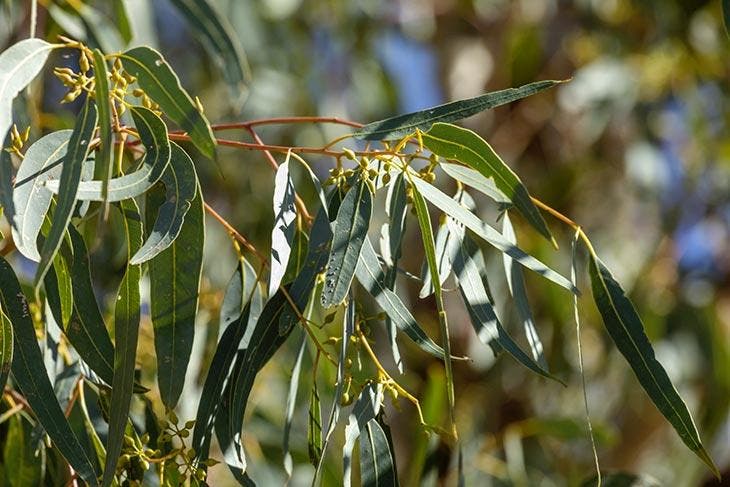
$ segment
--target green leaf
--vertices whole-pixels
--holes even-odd
[[[102,175],[102,199],[106,214],[109,190],[109,183],[112,177],[113,169],[112,159],[113,137],[111,123],[111,107],[109,99],[109,88],[107,71],[107,67],[102,53],[98,49],[93,51],[93,64],[95,79],[95,96],[99,113],[100,139],[100,148],[95,160],[96,168]],[[80,183],[79,193],[81,193],[81,186],[85,183]]]
[[[33,38],[20,41],[1,53],[0,54],[0,140],[4,140],[12,125],[12,102],[16,95],[28,85],[42,69],[51,51],[60,46],[48,43],[38,38]]]
[[[313,383],[310,396],[307,433],[309,459],[311,464],[316,467],[322,459],[323,448],[322,425],[321,404],[316,379]]]
[[[149,261],[173,245],[185,226],[186,216],[192,208],[198,185],[198,181],[193,162],[183,149],[176,144],[171,142],[171,155],[170,162],[160,181],[165,185],[165,201],[159,207],[156,218],[153,225],[151,212],[147,212],[147,225],[151,230],[147,239],[141,248],[131,258],[130,263],[139,264]]]
[[[4,150],[0,150],[0,210],[5,209],[6,217],[12,228],[15,219],[11,218],[14,213],[13,192],[13,168],[10,154]],[[8,135],[2,147],[6,147],[10,145],[10,138]]]
[[[41,258],[35,277],[35,287],[39,286],[52,262],[59,248],[74,211],[78,186],[81,180],[83,164],[86,159],[97,122],[97,111],[93,102],[88,98],[78,116],[74,129],[68,144],[68,148],[64,158],[63,166],[60,177],[60,186],[64,189],[58,196],[51,226],[40,253]]]
[[[376,254],[369,239],[365,238],[364,242],[356,271],[356,277],[360,283],[376,301],[383,310],[391,319],[395,326],[402,331],[418,345],[424,351],[437,358],[442,359],[444,354],[443,349],[431,340],[422,329],[409,310],[395,293],[389,290],[384,283],[384,276]]]
[[[114,367],[109,415],[109,431],[107,439],[107,453],[104,471],[103,486],[110,485],[114,478],[117,462],[121,451],[129,414],[131,398],[133,393],[136,351],[139,332],[141,299],[139,286],[142,272],[141,266],[128,264],[120,285],[114,312],[114,326],[115,344]],[[141,216],[135,201],[130,199],[119,203],[125,229],[128,259],[141,245],[143,232]]]
[[[372,195],[366,180],[361,180],[357,185],[348,191],[338,210],[334,228],[334,235],[326,270],[324,289],[321,298],[322,305],[327,308],[340,304],[345,298],[350,288],[355,272],[362,246],[367,234],[372,213]]]
[[[664,368],[655,357],[655,353],[644,331],[643,323],[630,300],[626,297],[624,291],[603,263],[593,254],[589,261],[589,270],[594,300],[609,334],[619,350],[624,356],[635,373],[640,383],[658,409],[675,429],[683,441],[710,469],[719,478],[719,473],[712,459],[702,444],[696,427],[690,413]]]
[[[529,193],[517,175],[507,166],[486,141],[473,131],[448,124],[437,123],[426,133],[422,134],[423,144],[434,153],[443,158],[461,162],[474,169],[487,179],[491,178],[498,189],[511,200],[514,205],[537,231],[554,244],[554,240],[547,225],[539,211],[531,201]]]
[[[464,227],[445,215],[442,216],[436,236],[435,245],[435,254],[438,273],[439,286],[443,286],[452,269],[452,263],[460,245],[465,233]],[[419,298],[423,299],[434,293],[434,286],[432,280],[432,275],[426,263],[424,263],[422,274],[423,285],[419,293]],[[461,200],[464,193],[461,189],[453,198],[462,205]]]
[[[86,455],[76,436],[71,429],[56,398],[45,367],[42,354],[37,342],[34,326],[28,311],[28,304],[15,274],[6,260],[0,256],[0,305],[11,322],[14,334],[12,372],[14,380],[26,399],[41,424],[57,448],[82,479],[94,487],[98,484],[92,461]]]
[[[201,192],[199,186],[176,240],[165,250],[149,261],[151,317],[154,329],[155,346],[158,370],[158,380],[162,401],[170,409],[174,408],[181,394],[192,348],[198,302],[198,296],[201,277],[204,240],[204,212]],[[148,199],[147,210],[147,221],[151,221],[151,214],[156,205]],[[192,182],[195,182],[193,168],[190,164]]]
[[[183,89],[177,76],[160,53],[147,46],[141,46],[129,50],[119,55],[125,70],[137,78],[137,82],[150,98],[158,104],[163,113],[175,122],[187,132],[196,148],[205,156],[211,159],[215,158],[215,148],[216,142],[208,121],[196,106],[188,93]]]
[[[12,487],[19,487],[35,485],[43,485],[44,466],[38,457],[46,453],[38,451],[33,436],[33,429],[31,425],[23,416],[18,414],[10,418],[7,428],[7,435],[4,441],[3,457],[7,482]],[[46,448],[41,445],[41,449]]]
[[[131,173],[108,180],[107,202],[115,202],[139,196],[151,188],[164,175],[172,156],[172,144],[168,139],[167,129],[163,121],[152,111],[143,107],[132,107],[130,111],[138,131],[140,139],[146,150],[137,170]],[[84,181],[79,184],[77,199],[87,201],[104,201],[104,180],[100,181]],[[60,184],[59,180],[51,180],[46,182],[46,186],[54,193],[58,193]]]
[[[10,371],[13,358],[13,329],[9,318],[3,310],[1,301],[0,303],[0,390],[4,390],[8,377]]]
[[[726,32],[730,37],[730,0],[722,0],[722,6],[723,18]]]
[[[307,336],[302,334],[298,348],[298,352],[292,370],[287,397],[286,406],[285,423],[283,435],[283,447],[284,457],[283,462],[285,471],[287,475],[287,479],[291,480],[293,469],[293,460],[290,449],[290,436],[294,413],[296,408],[296,402],[300,379],[303,358],[307,347]],[[320,433],[319,444],[321,457],[321,411],[318,415],[318,419]],[[310,401],[310,422],[312,418],[312,406]],[[310,446],[310,462],[311,460],[311,438],[308,442]],[[319,397],[317,393],[317,401],[319,401]],[[312,462],[315,467],[317,463]]]
[[[247,91],[246,86],[250,79],[249,68],[242,48],[233,28],[229,23],[226,17],[219,15],[211,3],[206,0],[172,0],[172,3],[184,17],[190,26],[204,42],[205,47],[216,60],[221,68],[235,98],[234,105],[239,109],[245,99]]]
[[[503,254],[503,263],[509,291],[515,302],[530,348],[532,355],[535,360],[544,370],[548,370],[548,366],[544,354],[544,348],[536,329],[528,299],[521,267],[514,265],[513,259],[506,254]],[[507,211],[503,216],[503,226],[502,233],[507,240],[517,246],[516,235]]]
[[[512,206],[512,201],[495,184],[494,178],[486,177],[476,170],[462,165],[442,162],[438,165],[448,176],[482,193],[501,205],[506,206]]]
[[[370,419],[360,433],[360,464],[361,486],[366,487],[398,487],[398,480],[394,454],[389,436],[377,419]]]
[[[58,311],[56,319],[64,328],[68,326],[73,312],[74,300],[73,290],[74,286],[70,272],[69,265],[67,265],[67,260],[62,257],[59,252],[54,258],[53,263],[48,275],[52,272],[55,274],[54,282],[58,296],[57,306]],[[68,259],[70,262],[72,259]]]
[[[349,416],[345,431],[345,441],[343,449],[343,486],[350,487],[351,483],[351,477],[352,455],[355,444],[366,424],[377,417],[383,402],[383,392],[381,384],[368,383],[363,389],[353,407],[352,411]]]
[[[295,221],[296,217],[295,194],[294,187],[289,172],[289,153],[285,162],[278,166],[275,178],[273,199],[274,221],[271,237],[271,255],[270,264],[269,295],[273,295],[281,283],[287,268],[290,256],[292,244],[296,229]]]
[[[414,177],[412,180],[414,185],[423,196],[442,211],[462,224],[488,243],[508,255],[523,266],[536,272],[549,280],[574,293],[579,294],[578,290],[574,287],[570,281],[538,260],[529,255],[513,244],[508,241],[495,229],[481,220],[471,212],[466,209],[432,185],[420,179]]]
[[[11,225],[13,239],[18,249],[25,257],[36,262],[40,261],[40,255],[37,244],[37,239],[52,200],[52,194],[45,186],[46,181],[60,177],[62,168],[63,157],[66,152],[71,135],[73,130],[63,130],[50,133],[33,143],[27,150],[16,175],[16,180],[12,196],[12,206],[6,206],[6,216]]]
[[[491,348],[495,355],[503,348],[525,367],[542,376],[562,382],[551,374],[540,364],[523,351],[502,326],[488,297],[487,292],[475,261],[480,250],[468,235],[463,241],[454,263],[454,270],[457,275],[460,292],[468,310],[474,329],[480,341]]]
[[[562,82],[558,81],[545,80],[536,82],[516,88],[512,88],[484,94],[474,98],[456,101],[416,112],[397,116],[368,124],[355,132],[355,137],[366,140],[389,140],[401,138],[413,133],[417,130],[426,131],[436,122],[454,122],[478,113],[487,110],[530,96]]]

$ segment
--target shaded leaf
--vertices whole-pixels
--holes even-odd
[[[299,385],[301,373],[301,368],[304,355],[306,348],[307,336],[303,334],[298,347],[298,352],[292,370],[286,404],[285,422],[283,436],[283,447],[284,457],[283,462],[285,471],[287,475],[287,479],[290,480],[293,472],[293,460],[290,449],[290,436]],[[319,416],[320,441],[320,455],[321,453],[321,412]],[[310,421],[312,416],[311,400],[310,402]],[[312,462],[315,467],[316,463]]]
[[[270,264],[269,295],[273,295],[281,283],[287,268],[290,256],[292,243],[296,228],[295,222],[296,218],[295,195],[294,187],[289,172],[289,153],[286,160],[277,168],[274,184],[273,204],[274,218],[274,223],[271,236],[271,255]]]
[[[211,159],[215,157],[215,147],[216,143],[208,121],[196,106],[188,93],[183,89],[177,76],[159,52],[147,46],[141,46],[129,50],[119,55],[125,70],[137,78],[137,83],[160,107],[163,113],[175,122],[187,132],[196,148],[205,156]]]
[[[198,181],[193,162],[183,149],[171,142],[171,152],[170,163],[163,174],[161,181],[165,187],[165,200],[159,207],[153,225],[150,212],[147,213],[147,224],[150,229],[147,239],[139,250],[132,257],[129,263],[138,264],[146,262],[154,258],[174,244],[176,239],[185,227],[186,216],[192,208],[198,185]]]
[[[51,227],[40,251],[41,258],[35,277],[35,287],[39,286],[60,246],[67,227],[70,222],[76,203],[76,197],[78,186],[81,180],[83,164],[88,154],[91,141],[97,122],[97,111],[93,102],[88,98],[77,118],[74,129],[69,141],[60,177],[60,186],[65,190],[58,195]]]
[[[120,286],[114,312],[114,327],[115,343],[114,370],[109,411],[109,431],[107,439],[107,452],[102,485],[110,485],[114,478],[117,462],[120,455],[127,426],[131,399],[133,391],[136,351],[139,333],[141,299],[139,286],[142,272],[141,266],[128,264]],[[143,233],[141,216],[135,201],[130,199],[119,203],[126,235],[127,251],[128,258],[141,246]]]
[[[413,133],[417,130],[427,131],[435,122],[454,122],[470,116],[532,95],[562,82],[547,80],[536,82],[518,87],[487,93],[473,98],[452,102],[416,112],[397,116],[368,124],[354,133],[357,138],[368,140],[388,140],[401,138]]]
[[[362,180],[348,191],[338,210],[335,222],[335,229],[325,275],[325,284],[321,299],[322,306],[328,308],[341,303],[345,298],[350,288],[364,240],[366,238],[372,212],[372,195],[366,180]]]
[[[206,0],[172,0],[172,3],[184,17],[188,23],[204,42],[205,46],[210,54],[215,57],[234,96],[234,105],[239,107],[245,99],[246,91],[246,84],[250,79],[249,68],[242,48],[235,32],[226,17],[219,15],[211,3]]]
[[[398,485],[397,471],[391,442],[386,432],[377,419],[370,419],[360,433],[360,464],[361,486],[366,487],[389,487]]]
[[[162,401],[170,409],[175,407],[182,391],[193,342],[202,266],[204,239],[204,212],[201,192],[199,186],[176,240],[165,250],[149,261],[151,318],[153,323],[158,374],[158,380]],[[156,205],[148,199],[147,212],[147,221],[151,221],[151,215]],[[190,168],[192,172],[189,176],[195,185],[194,169],[191,163]],[[159,211],[162,216],[167,200]]]
[[[496,185],[494,179],[483,176],[480,172],[468,167],[457,164],[442,162],[438,165],[448,176],[482,193],[501,205],[512,205],[512,201]]]
[[[435,187],[420,179],[413,178],[413,184],[424,197],[442,211],[462,224],[488,243],[502,252],[506,253],[516,261],[525,267],[534,271],[551,281],[572,292],[579,294],[578,290],[573,286],[569,280],[539,261],[508,241],[495,229],[481,220],[471,212],[466,209]]]
[[[310,463],[316,467],[322,459],[323,447],[321,406],[316,379],[313,383],[309,403],[308,426],[308,450]]]
[[[8,377],[10,371],[13,358],[13,332],[12,325],[9,318],[3,310],[0,301],[0,390],[4,390]]]
[[[94,487],[98,484],[92,460],[87,457],[77,438],[71,429],[56,398],[45,368],[42,354],[38,345],[34,327],[29,312],[28,304],[13,270],[4,258],[0,257],[0,305],[12,324],[14,337],[12,365],[11,369],[15,383],[21,391],[41,424],[57,448],[79,475],[88,483]]]
[[[9,485],[13,487],[21,487],[43,484],[44,466],[39,457],[45,456],[45,451],[37,451],[37,445],[33,438],[33,429],[31,425],[23,416],[18,414],[10,418],[7,428],[7,435],[4,441],[3,463],[5,467],[3,471]],[[39,449],[45,449],[42,445]]]
[[[378,384],[368,383],[363,389],[353,407],[348,419],[348,423],[345,429],[345,441],[343,449],[343,486],[349,487],[351,483],[352,454],[356,442],[360,436],[360,433],[368,422],[376,418],[380,410],[383,400],[383,394],[382,385]]]
[[[589,261],[589,270],[594,300],[609,334],[619,350],[624,356],[635,373],[640,383],[658,409],[675,429],[685,444],[719,477],[719,473],[712,459],[702,444],[696,426],[686,405],[676,390],[663,366],[655,357],[655,353],[644,331],[643,324],[632,303],[626,296],[622,288],[602,262],[593,254]]]
[[[487,179],[491,178],[498,189],[511,200],[514,205],[537,231],[554,244],[554,240],[547,225],[539,211],[532,202],[526,188],[519,178],[491,147],[488,143],[473,131],[448,124],[437,123],[430,130],[422,135],[423,144],[435,154],[446,159],[456,160],[465,164],[474,169]]]
[[[19,92],[25,88],[37,75],[42,69],[51,51],[59,45],[50,44],[38,38],[30,38],[18,42],[0,54],[0,140],[4,140],[12,124],[12,102]]]
[[[112,154],[113,142],[113,137],[111,123],[111,107],[109,95],[109,85],[106,61],[105,60],[102,52],[97,49],[93,51],[93,65],[95,80],[95,96],[99,117],[99,129],[100,147],[98,153],[95,158],[95,168],[102,176],[102,198],[105,215],[107,211],[109,184],[113,174]],[[80,183],[79,193],[81,193],[81,186],[85,183]]]
[[[723,18],[726,31],[730,37],[730,0],[722,0],[722,4]]]

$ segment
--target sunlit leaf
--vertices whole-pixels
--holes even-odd
[[[15,384],[19,387],[34,413],[57,448],[79,475],[92,486],[98,485],[97,474],[94,469],[92,460],[87,457],[77,438],[71,429],[55,396],[44,365],[43,357],[39,348],[32,320],[28,312],[28,304],[13,270],[5,259],[0,256],[0,305],[12,324],[14,337],[13,350],[13,358],[11,370]]]
[[[146,152],[136,170],[128,174],[114,178],[108,181],[107,201],[115,202],[141,195],[149,189],[162,177],[169,165],[172,150],[165,124],[153,111],[143,107],[132,107],[130,110],[141,141],[145,148]],[[77,200],[104,201],[104,180],[99,181],[84,181],[79,184]],[[59,192],[60,181],[56,180],[46,181],[46,186],[55,193]]]
[[[526,188],[519,178],[491,147],[488,143],[473,131],[448,124],[437,123],[430,130],[422,135],[423,144],[434,153],[443,158],[461,162],[477,171],[486,178],[491,178],[498,189],[511,200],[515,206],[535,229],[550,241],[554,241],[549,229],[542,216],[531,200]]]
[[[383,401],[383,392],[381,384],[374,384],[370,383],[364,387],[353,407],[348,419],[348,423],[345,429],[345,441],[343,449],[343,463],[344,467],[343,476],[343,486],[348,487],[351,485],[352,454],[355,445],[366,424],[377,417]]]
[[[201,277],[204,240],[204,213],[202,196],[199,187],[177,237],[168,248],[149,261],[151,318],[153,322],[158,374],[158,382],[163,403],[169,408],[175,408],[181,393],[193,343],[199,289]],[[148,196],[147,213],[147,222],[151,221],[156,205]],[[194,170],[190,164],[192,181],[195,185]],[[161,215],[164,208],[160,208]]]
[[[361,180],[357,185],[350,189],[341,204],[336,216],[334,235],[326,269],[324,290],[322,294],[322,305],[327,308],[341,303],[345,298],[352,282],[363,242],[366,237],[372,213],[372,195],[366,180]]]
[[[544,370],[548,370],[548,366],[544,354],[544,348],[536,329],[528,299],[521,268],[515,265],[511,257],[506,254],[502,254],[504,267],[509,291],[515,302],[532,355],[535,360]],[[516,235],[508,214],[506,211],[503,216],[503,224],[502,233],[507,240],[517,246]]]
[[[104,471],[103,485],[110,485],[114,478],[117,462],[121,451],[129,414],[130,404],[133,391],[135,362],[141,311],[140,281],[142,272],[141,266],[128,264],[120,285],[114,311],[114,330],[115,344],[114,367],[109,415],[109,431],[107,439],[107,453]],[[130,199],[119,203],[126,235],[127,251],[128,258],[141,246],[143,233],[141,216],[135,201]]]
[[[36,485],[43,485],[44,466],[38,460],[38,453],[33,437],[33,428],[27,419],[20,415],[15,415],[9,419],[6,436],[4,442],[4,450],[3,455],[4,465],[13,467],[3,469],[8,483],[12,487],[16,487]]]
[[[172,3],[184,17],[193,30],[197,32],[209,52],[218,62],[230,87],[234,97],[233,104],[238,107],[245,99],[247,91],[246,85],[250,78],[249,68],[242,48],[235,32],[225,16],[220,16],[211,3],[206,0],[172,0]]]
[[[132,257],[130,261],[133,264],[141,264],[154,258],[173,245],[185,226],[186,217],[192,209],[198,183],[194,165],[189,156],[177,144],[171,143],[171,152],[170,163],[162,176],[161,182],[165,185],[165,200],[159,207],[155,206],[157,214],[153,224],[151,212],[147,213],[147,223],[149,230],[149,234],[143,245]]]
[[[98,153],[95,158],[96,170],[102,177],[102,200],[106,209],[108,200],[109,182],[112,177],[113,169],[112,159],[113,137],[111,123],[111,106],[109,98],[109,86],[106,61],[104,59],[102,52],[97,49],[93,51],[93,65],[95,80],[95,97],[99,114],[99,129],[100,147]],[[81,193],[81,188],[84,183],[80,183],[79,193]]]
[[[465,226],[482,239],[502,252],[506,253],[521,265],[538,273],[547,279],[572,292],[578,293],[570,281],[535,258],[527,254],[519,248],[505,239],[498,231],[486,223],[435,187],[424,181],[414,177],[413,184],[422,195],[436,207]]]
[[[483,176],[479,171],[468,167],[457,164],[443,162],[438,165],[448,176],[484,194],[501,205],[512,205],[512,201],[496,185],[494,179]]]
[[[367,140],[389,140],[401,138],[413,133],[418,129],[426,132],[435,122],[454,122],[468,117],[477,113],[497,107],[533,95],[562,82],[547,80],[536,82],[518,87],[484,94],[474,98],[456,101],[416,112],[402,115],[371,123],[358,130],[355,135],[359,138]]]
[[[13,332],[12,325],[9,318],[5,313],[0,304],[0,390],[4,390],[8,377],[10,371],[13,358]]]
[[[287,268],[289,260],[296,227],[295,222],[296,218],[295,195],[294,187],[289,172],[289,153],[286,161],[278,166],[274,182],[273,206],[274,214],[274,223],[271,236],[271,252],[269,286],[269,295],[273,295],[281,283]]]
[[[589,261],[589,271],[594,299],[609,334],[619,350],[624,356],[634,371],[640,383],[658,409],[675,429],[685,444],[719,477],[719,472],[708,452],[704,448],[691,415],[664,368],[656,358],[654,351],[644,331],[643,323],[630,300],[626,297],[622,288],[602,262],[593,254]]]
[[[68,144],[60,177],[60,186],[65,190],[58,195],[51,227],[40,251],[41,258],[35,277],[35,285],[37,286],[41,283],[59,248],[67,227],[71,219],[76,203],[77,190],[81,179],[83,165],[89,152],[90,143],[97,123],[97,111],[93,102],[88,98],[77,118],[74,129]]]
[[[296,405],[297,395],[299,387],[303,357],[307,347],[307,339],[306,335],[302,335],[297,354],[292,370],[287,397],[285,412],[285,422],[283,434],[283,447],[284,457],[283,462],[285,471],[288,479],[291,479],[293,471],[293,460],[290,448],[290,436]],[[319,442],[321,455],[321,411],[319,416],[319,423],[320,437]],[[312,410],[310,401],[310,421]],[[312,463],[316,466],[316,462]]]
[[[4,140],[12,124],[12,102],[16,95],[30,83],[42,69],[51,51],[58,46],[46,42],[37,38],[30,38],[18,42],[0,54],[0,140]]]
[[[366,487],[390,487],[399,486],[394,454],[389,436],[377,419],[370,419],[360,433],[360,464],[361,486]]]
[[[119,55],[126,71],[137,78],[137,84],[158,104],[165,115],[174,121],[187,132],[196,148],[206,157],[213,159],[215,155],[215,148],[216,142],[209,124],[205,117],[199,110],[188,93],[183,89],[177,76],[159,52],[147,46],[141,46],[129,50]]]
[[[27,150],[16,175],[16,179],[12,196],[12,206],[6,206],[6,215],[11,225],[13,238],[19,251],[27,258],[34,261],[40,261],[40,255],[37,244],[37,239],[52,200],[52,194],[45,186],[46,181],[60,177],[63,159],[73,130],[63,130],[50,133],[32,144]]]

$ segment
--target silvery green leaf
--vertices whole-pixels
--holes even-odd
[[[345,429],[345,441],[343,449],[343,464],[344,468],[343,477],[343,486],[348,487],[351,485],[351,479],[352,455],[355,444],[360,436],[360,433],[368,422],[376,418],[380,410],[383,400],[383,390],[381,384],[377,384],[369,383],[364,387],[354,405],[348,419],[348,423]]]
[[[289,153],[286,160],[277,168],[274,184],[273,206],[274,214],[274,223],[271,236],[271,252],[269,286],[269,295],[273,295],[281,283],[287,268],[291,251],[291,247],[296,229],[296,212],[294,187],[289,172]]]

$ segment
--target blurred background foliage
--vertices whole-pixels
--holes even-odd
[[[338,116],[363,122],[541,79],[573,79],[548,92],[468,119],[463,124],[484,136],[522,178],[533,194],[583,225],[604,259],[636,303],[658,356],[694,414],[703,438],[727,479],[730,475],[730,214],[729,45],[718,0],[217,0],[213,3],[231,23],[247,53],[252,75],[248,93],[232,93],[201,44],[166,0],[40,0],[37,27],[42,38],[65,34],[112,52],[122,47],[121,35],[132,34],[132,43],[157,46],[181,77],[184,87],[200,97],[212,123],[292,115]],[[467,485],[579,485],[595,468],[586,434],[571,299],[562,291],[527,274],[531,304],[552,371],[568,383],[566,388],[535,376],[506,356],[495,360],[475,336],[455,292],[447,293],[455,354],[468,354],[474,361],[455,364],[458,421]],[[607,336],[590,299],[580,299],[587,390],[602,469],[647,473],[667,485],[713,485],[708,473],[658,413]],[[269,247],[273,177],[262,155],[219,148],[219,166],[198,164],[205,199],[261,248]],[[297,340],[290,340],[258,378],[248,410],[246,444],[252,476],[266,486],[284,482],[281,450],[285,400]],[[223,289],[237,262],[227,235],[213,220],[208,222],[202,300],[192,361],[178,415],[193,418],[206,368],[219,333],[217,317]],[[402,409],[387,408],[403,485],[455,484],[456,452],[420,430],[413,407],[401,401]],[[402,382],[421,398],[428,422],[446,424],[442,366],[404,341],[401,345],[407,370]],[[64,90],[56,79],[47,75],[29,102],[31,118],[49,130],[70,126],[76,107],[56,108]],[[101,299],[110,299],[123,270],[121,242],[114,242],[109,231],[95,250],[94,276]],[[287,125],[262,127],[260,136],[267,143],[318,146],[345,132],[338,126]],[[304,373],[291,441],[296,465],[292,485],[308,485],[313,469],[307,464],[306,419],[311,376]],[[562,247],[558,253],[517,223],[521,246],[568,274],[571,231],[550,222]],[[30,1],[0,0],[0,47],[27,35]],[[490,251],[486,266],[502,321],[518,335],[519,321],[505,287],[500,255]],[[418,286],[403,279],[398,288],[426,330],[438,337],[434,301],[417,299]],[[155,384],[150,322],[144,319],[139,356],[144,384]],[[339,484],[341,458],[336,448],[330,450],[325,483]],[[418,275],[423,257],[421,251],[405,252],[403,266]],[[212,470],[211,485],[226,485],[233,481],[222,464]],[[324,178],[333,161],[310,156],[309,161]],[[330,400],[333,375],[319,379],[324,402]],[[420,248],[420,238],[412,224],[404,248]],[[496,209],[480,199],[483,217],[494,220]],[[126,6],[130,25],[119,24],[115,9]],[[61,53],[49,66],[76,62]],[[384,357],[389,357],[385,336],[376,335]],[[5,451],[3,462],[7,468],[17,452]],[[225,137],[249,141],[244,133],[230,132]],[[583,274],[578,281],[584,294],[590,292]]]

